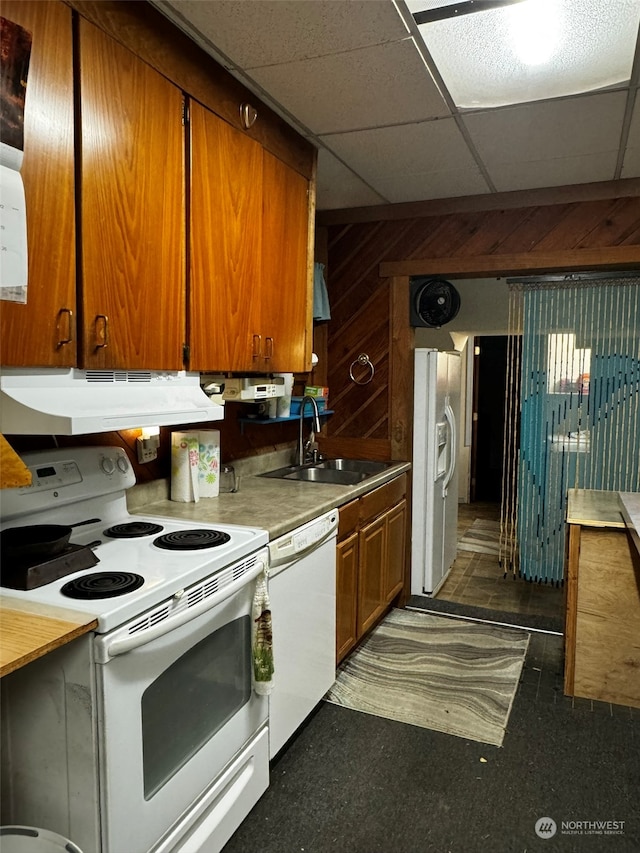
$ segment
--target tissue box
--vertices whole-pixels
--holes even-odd
[[[294,396],[291,398],[290,417],[299,416],[303,397],[297,396],[299,397]],[[322,413],[326,408],[326,400],[323,398],[316,398],[319,413]],[[305,410],[305,415],[311,416],[313,414],[311,404],[307,402]]]
[[[329,388],[326,386],[305,386],[304,393],[305,395],[312,396],[318,398],[322,398],[326,401],[329,395]]]

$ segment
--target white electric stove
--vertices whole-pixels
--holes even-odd
[[[23,528],[24,542],[29,543],[31,525],[50,524],[72,526],[70,545],[62,554],[28,557],[8,555],[3,545],[1,592],[3,596],[81,611],[98,618],[98,633],[104,633],[191,585],[225,568],[267,544],[269,534],[264,530],[245,526],[185,522],[169,518],[129,514],[125,490],[135,484],[135,475],[124,450],[116,447],[88,447],[25,453],[22,458],[33,474],[33,483],[28,487],[1,490],[1,529],[3,537],[7,528]],[[26,590],[20,575],[24,572],[39,579],[49,577],[54,579]]]
[[[2,597],[73,609],[98,619],[98,628],[3,678],[1,726],[10,761],[3,761],[0,824],[39,826],[69,839],[87,853],[218,853],[269,784],[268,697],[253,688],[253,594],[268,564],[267,531],[252,527],[182,522],[170,518],[129,514],[125,491],[136,482],[131,465],[122,448],[102,447],[37,452],[22,456],[34,476],[30,487],[2,491],[2,565],[0,569]],[[32,554],[30,548],[45,531],[43,525],[71,527],[69,542],[57,553]]]

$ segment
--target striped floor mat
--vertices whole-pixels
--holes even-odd
[[[501,747],[525,657],[530,635],[521,630],[474,623],[394,608],[359,648],[340,665],[335,684],[325,697],[326,701],[362,712]]]
[[[484,553],[498,556],[500,547],[500,523],[496,521],[486,519],[476,518],[471,526],[459,540],[457,546],[458,550]],[[505,551],[509,550],[505,539]]]

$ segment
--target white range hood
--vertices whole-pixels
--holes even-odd
[[[3,368],[0,377],[0,432],[4,434],[47,434],[74,435],[159,425],[164,426],[198,423],[219,420],[224,417],[224,407],[211,401],[200,387],[200,374],[181,371],[132,371],[90,370],[47,368]]]

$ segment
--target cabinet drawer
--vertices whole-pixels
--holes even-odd
[[[357,529],[360,515],[360,498],[340,507],[339,512],[338,541],[344,539]]]
[[[375,517],[395,504],[403,498],[406,493],[406,473],[367,494],[363,495],[360,500],[360,523]]]

